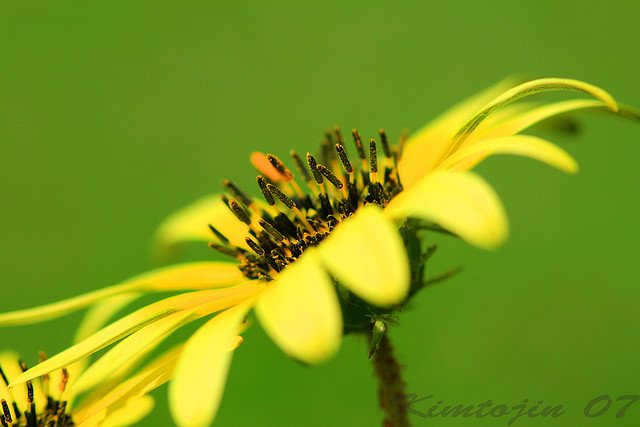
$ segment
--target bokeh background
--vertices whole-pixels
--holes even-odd
[[[603,86],[622,101],[640,106],[638,39],[640,3],[631,1],[439,2],[217,2],[0,2],[0,311],[46,303],[113,283],[157,265],[148,246],[156,225],[168,214],[200,196],[217,190],[225,176],[250,189],[256,176],[246,159],[253,149],[285,155],[291,147],[303,151],[316,147],[324,129],[336,124],[370,134],[382,126],[395,136],[405,128],[415,130],[448,106],[508,75],[573,77]],[[477,404],[488,399],[514,406],[526,399],[565,406],[567,413],[546,425],[639,425],[640,403],[630,408],[625,418],[615,419],[618,395],[639,394],[640,225],[637,212],[640,207],[640,125],[611,116],[582,114],[579,135],[547,134],[576,156],[582,171],[573,177],[524,159],[492,158],[479,171],[497,188],[507,206],[512,230],[510,241],[497,252],[485,252],[445,238],[430,268],[434,274],[462,264],[464,273],[419,295],[392,333],[411,393],[434,398],[414,408],[426,411],[430,402]],[[338,356],[319,368],[306,368],[284,357],[257,325],[247,332],[245,345],[236,353],[216,425],[343,426],[379,425],[375,385],[364,342],[349,336]],[[79,314],[44,324],[0,330],[0,346],[14,348],[33,361],[38,350],[59,351],[70,342]],[[424,419],[412,416],[415,425],[506,425],[507,419]],[[581,413],[586,402],[603,393],[613,397],[613,407],[600,418],[586,419]],[[157,409],[141,426],[171,425],[164,388],[157,391]],[[183,259],[213,255],[193,249]],[[518,426],[542,423],[522,417]]]

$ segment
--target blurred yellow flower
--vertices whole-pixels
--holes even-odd
[[[88,359],[81,360],[65,367],[53,369],[38,378],[22,381],[21,377],[28,368],[27,364],[13,351],[7,350],[0,352],[0,423],[3,427],[72,426],[95,427],[123,427],[137,423],[153,409],[154,400],[148,393],[168,381],[175,367],[175,363],[180,351],[180,346],[149,362],[142,369],[138,369],[134,360],[114,370],[99,383],[91,387],[77,388],[77,382],[87,367]],[[75,341],[82,341],[103,327],[113,313],[113,309],[130,300],[128,295],[117,295],[105,299],[95,305],[89,310],[81,328],[77,331]],[[45,353],[40,353],[40,362],[47,360]]]
[[[533,158],[570,173],[577,172],[577,164],[568,153],[542,138],[518,134],[523,130],[550,117],[579,109],[602,109],[618,112],[620,107],[606,91],[580,81],[554,78],[531,81],[514,87],[512,82],[503,82],[457,106],[399,144],[389,144],[385,132],[364,144],[358,131],[352,131],[357,155],[350,158],[339,130],[329,133],[318,157],[308,153],[304,162],[295,152],[291,153],[299,178],[277,156],[254,153],[251,160],[260,173],[257,179],[264,201],[249,196],[230,181],[225,181],[229,196],[207,196],[168,218],[158,230],[157,239],[163,249],[190,240],[208,240],[213,248],[236,259],[235,263],[215,262],[188,263],[154,271],[115,286],[47,306],[0,315],[0,325],[28,323],[53,318],[113,296],[120,298],[109,308],[112,313],[143,293],[153,291],[178,291],[182,292],[129,314],[68,349],[18,376],[13,382],[22,383],[82,359],[119,341],[76,380],[76,390],[83,391],[100,383],[123,366],[141,359],[168,335],[190,321],[219,312],[196,331],[177,353],[175,371],[169,388],[170,404],[176,422],[183,426],[207,426],[213,420],[222,395],[233,349],[240,343],[246,315],[252,308],[269,336],[291,357],[313,365],[335,354],[345,331],[370,332],[371,315],[390,313],[403,303],[422,279],[413,264],[420,261],[407,252],[407,235],[415,234],[406,224],[416,220],[432,224],[482,248],[496,248],[508,237],[508,226],[503,206],[490,185],[469,170],[492,154],[511,154]],[[510,104],[524,97],[550,91],[578,91],[596,98],[537,104]]]

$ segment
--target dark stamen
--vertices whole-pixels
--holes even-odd
[[[371,139],[370,142],[370,168],[371,172],[376,173],[377,173],[378,169],[377,162],[377,150],[376,143],[374,139]]]
[[[9,384],[9,383],[8,379],[5,374],[1,366],[0,367],[0,376],[7,387]]]
[[[333,132],[335,136],[335,140],[337,144],[343,144],[343,139],[341,133],[340,128],[336,126],[336,127],[333,128]]]
[[[277,187],[271,184],[267,184],[267,187],[270,193],[277,198],[285,205],[290,209],[293,209],[295,205],[296,206],[294,201],[285,194]]]
[[[27,401],[30,405],[33,402],[34,398],[34,391],[33,386],[31,381],[27,381],[26,383],[27,393]]]
[[[246,236],[245,240],[247,244],[256,254],[260,256],[264,256],[265,252],[263,248],[257,243],[252,239]]]
[[[302,160],[295,150],[291,150],[290,155],[293,159],[296,164],[296,166],[298,170],[302,176],[305,182],[311,182],[312,178]]]
[[[378,133],[380,137],[383,149],[384,154],[386,158],[391,158],[392,156],[387,137],[385,132],[383,128],[379,129]]]
[[[338,153],[340,159],[347,173],[352,173],[354,169],[346,153],[344,146],[341,144],[336,144],[336,150]]]
[[[288,169],[280,159],[274,155],[268,154],[267,157],[272,166],[282,175],[284,176],[286,180],[290,180],[294,177],[293,176],[292,172]]]
[[[27,420],[27,427],[37,427],[37,421],[36,408],[35,403],[32,402],[30,405],[30,410],[29,412],[25,412],[25,416]]]
[[[284,235],[278,231],[275,227],[266,221],[262,219],[259,220],[259,225],[269,234],[275,239],[278,241],[281,241],[285,239]]]
[[[323,179],[322,174],[318,171],[317,167],[317,163],[315,159],[311,153],[307,153],[307,161],[312,172],[315,180],[318,185],[320,185],[323,183]]]
[[[332,141],[329,139],[324,139],[321,144],[320,158],[323,164],[330,164],[333,160],[335,158],[335,154],[332,147]]]
[[[227,237],[218,230],[211,224],[208,224],[209,229],[210,229],[215,236],[221,241],[225,243],[228,243],[229,241]]]
[[[231,181],[226,178],[223,182],[223,186],[228,189],[229,192],[236,198],[240,200],[240,202],[247,206],[249,206],[252,202],[251,198],[248,196],[241,190]]]
[[[279,231],[297,240],[297,234],[298,230],[296,226],[287,216],[287,215],[281,212],[274,217],[274,221]]]
[[[331,171],[324,166],[322,165],[317,165],[317,170],[332,184],[338,189],[342,189],[344,185]]]
[[[321,212],[323,217],[325,218],[333,213],[333,210],[330,202],[328,197],[326,193],[322,193],[318,196],[320,201],[321,207]]]
[[[366,158],[363,146],[359,132],[355,129],[353,129],[352,134],[360,159],[365,160]]]
[[[251,220],[249,215],[247,211],[236,201],[230,198],[228,205],[230,209],[239,220],[247,225],[251,225]]]
[[[3,412],[5,422],[12,424],[13,421],[9,407],[5,399],[1,399],[1,404]]]
[[[67,383],[68,383],[69,375],[67,368],[63,368],[62,367],[61,372],[62,373],[59,388],[61,393],[65,391]]]
[[[259,175],[257,178],[257,182],[264,197],[267,203],[271,206],[275,205],[275,200],[268,188],[268,184],[266,180],[263,176]]]
[[[219,252],[227,255],[232,257],[236,257],[238,255],[238,251],[222,245],[218,244],[214,242],[210,242],[208,246]]]

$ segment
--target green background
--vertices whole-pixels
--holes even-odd
[[[149,251],[150,236],[163,217],[202,195],[217,190],[225,176],[253,189],[255,173],[246,159],[253,149],[285,155],[291,147],[303,151],[315,148],[326,126],[359,127],[366,136],[382,125],[391,135],[417,128],[455,102],[512,73],[576,78],[600,85],[624,102],[640,105],[638,38],[639,3],[631,1],[443,2],[256,2],[1,2],[0,11],[0,311],[42,304],[105,286],[155,266]],[[524,399],[565,405],[567,413],[556,420],[520,419],[514,425],[639,425],[640,402],[623,419],[614,418],[619,402],[601,418],[587,419],[581,413],[586,402],[599,395],[640,394],[639,285],[640,125],[613,117],[585,114],[578,136],[550,135],[580,161],[581,173],[571,177],[529,160],[494,157],[478,170],[495,186],[507,206],[512,232],[509,242],[497,252],[485,252],[445,238],[431,267],[434,273],[462,264],[466,271],[452,280],[420,294],[392,333],[411,393],[454,404],[481,403],[488,399],[514,406]],[[216,425],[343,426],[379,425],[375,383],[362,340],[345,338],[339,355],[321,367],[309,369],[287,359],[256,325],[247,332],[245,345],[236,353]],[[33,356],[42,348],[53,354],[68,345],[79,314],[49,323],[0,331],[0,344]],[[412,415],[414,425],[507,425],[507,419],[423,419]],[[142,425],[170,425],[165,387],[157,391],[157,409]],[[193,256],[210,256],[208,251],[194,251]],[[415,408],[426,412],[429,404],[416,404]]]

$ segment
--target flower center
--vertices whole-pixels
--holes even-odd
[[[50,378],[48,374],[41,378],[39,387],[34,387],[33,381],[27,381],[24,386],[26,387],[26,401],[16,401],[18,393],[9,390],[10,403],[4,398],[0,400],[1,409],[0,419],[2,427],[22,427],[53,426],[68,427],[76,425],[67,411],[67,401],[62,399],[61,396],[65,390],[68,380],[68,371],[63,368],[61,372],[59,384],[50,384]],[[39,400],[46,401],[45,407],[36,407],[36,391],[43,394],[44,398]],[[7,387],[10,381],[0,365],[0,377]],[[23,372],[28,369],[26,363],[22,361],[15,361]],[[40,359],[45,359],[43,354]]]
[[[270,280],[287,266],[301,256],[306,249],[317,245],[330,234],[337,224],[354,214],[359,207],[373,203],[383,207],[402,190],[397,164],[403,141],[390,147],[384,130],[379,130],[379,142],[382,148],[384,160],[380,167],[378,161],[378,144],[374,138],[370,140],[367,154],[358,131],[354,129],[352,133],[358,158],[354,163],[348,155],[339,127],[331,132],[326,132],[319,154],[320,163],[311,153],[307,153],[305,163],[294,150],[289,153],[301,178],[299,182],[293,172],[277,157],[271,154],[253,153],[251,161],[258,171],[257,183],[267,205],[249,196],[228,179],[223,182],[230,196],[223,195],[223,200],[235,217],[249,227],[248,234],[245,238],[246,247],[233,245],[221,231],[210,225],[210,229],[216,237],[216,241],[209,244],[212,248],[238,259],[240,269],[247,278]]]

